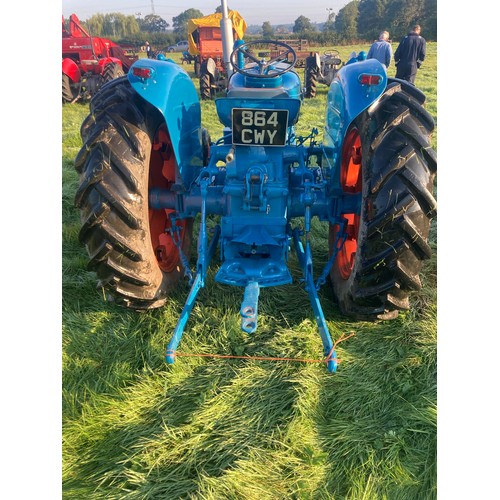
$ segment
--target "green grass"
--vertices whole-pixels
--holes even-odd
[[[394,321],[377,324],[351,321],[339,314],[328,286],[319,293],[333,339],[353,330],[356,335],[337,347],[342,362],[336,375],[329,374],[324,365],[193,358],[181,358],[171,367],[164,362],[164,350],[189,290],[182,284],[162,309],[139,314],[105,303],[94,274],[86,270],[87,254],[78,241],[79,215],[72,202],[79,181],[72,162],[81,145],[78,128],[88,112],[88,105],[75,103],[63,107],[63,278],[63,498],[128,499],[313,499],[384,499],[419,500],[436,498],[436,257],[425,263],[422,275],[423,289],[411,296],[412,309]],[[206,287],[200,294],[180,346],[181,352],[319,358],[322,348],[306,292],[298,281],[301,272],[293,254],[289,264],[296,281],[292,285],[262,290],[259,305],[259,329],[251,337],[240,331],[239,310],[243,290],[218,284],[214,280],[217,262],[213,263]],[[306,135],[312,126],[322,130],[327,88],[321,86],[316,99],[304,101],[298,132]],[[415,82],[427,93],[429,110],[436,119],[436,44],[430,44],[428,57]],[[313,245],[318,270],[327,260],[326,228],[315,222]],[[221,135],[213,102],[202,102],[202,121],[214,140]],[[351,51],[368,47],[340,47],[343,58]],[[432,224],[431,243],[436,247],[436,224]]]

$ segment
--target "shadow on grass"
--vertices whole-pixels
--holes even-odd
[[[146,496],[176,498],[183,491],[187,493],[195,491],[199,476],[220,477],[237,459],[245,459],[248,452],[271,436],[289,418],[294,399],[294,386],[277,372],[240,362],[220,363],[194,359],[179,359],[172,368],[164,364],[164,349],[183,304],[186,291],[179,287],[165,308],[140,314],[104,303],[90,281],[84,286],[75,280],[66,284],[66,296],[80,293],[89,296],[75,309],[73,300],[68,302],[63,313],[64,333],[63,410],[66,457],[64,489],[68,498],[85,491],[94,496],[105,490],[104,498],[113,498],[116,483],[130,491],[143,491]],[[239,329],[238,293],[233,289],[219,301],[212,281],[204,291],[181,345],[188,353],[197,349],[237,353],[242,345],[246,352],[265,350],[273,335],[270,331],[257,338],[245,337]],[[222,326],[220,312],[229,308]],[[126,416],[131,411],[136,413],[131,417]]]
[[[134,386],[107,396],[103,405],[87,415],[87,431],[69,440],[67,447],[80,450],[67,465],[72,470],[63,487],[69,495],[84,488],[94,492],[96,485],[106,498],[121,498],[119,492],[127,491],[133,498],[186,498],[197,491],[200,476],[215,478],[221,476],[239,460],[246,460],[250,451],[272,440],[277,429],[286,425],[292,415],[296,392],[291,381],[284,378],[280,372],[247,365],[238,369],[226,365],[192,364],[181,368],[173,367],[159,377],[157,373],[143,377]],[[161,382],[166,384],[161,392]],[[71,423],[66,433],[71,433]]]

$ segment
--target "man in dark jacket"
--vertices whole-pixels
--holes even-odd
[[[396,78],[407,80],[411,83],[414,84],[417,72],[425,58],[426,52],[426,42],[424,38],[420,36],[421,29],[419,25],[415,25],[410,33],[407,34],[400,43],[394,54],[394,58],[397,70],[396,73]]]

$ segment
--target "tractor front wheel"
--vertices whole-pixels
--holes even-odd
[[[422,288],[419,276],[422,260],[431,257],[428,235],[431,220],[436,214],[437,204],[433,194],[434,180],[437,164],[436,156],[430,145],[430,135],[434,127],[433,117],[422,107],[426,96],[408,83],[390,79],[386,90],[379,100],[354,120],[343,141],[340,183],[345,195],[359,195],[361,202],[360,212],[342,214],[345,222],[345,241],[331,270],[334,291],[342,313],[361,320],[381,320],[396,318],[399,310],[409,309],[409,292]],[[331,225],[329,237],[330,249],[334,248],[341,233],[339,225]]]
[[[125,74],[120,64],[116,63],[110,63],[105,66],[105,67],[103,71],[103,83],[106,83],[110,81],[125,75]]]
[[[75,204],[81,210],[82,226],[79,236],[90,256],[89,268],[95,271],[108,298],[122,305],[136,309],[151,309],[163,305],[169,293],[183,274],[179,250],[189,257],[193,223],[193,219],[171,220],[171,210],[154,210],[149,206],[148,195],[151,188],[170,189],[175,182],[177,166],[168,130],[160,113],[134,92],[127,79],[123,77],[107,84],[91,101],[90,114],[84,121],[81,128],[83,146],[75,160],[75,166],[80,175],[80,184],[75,197]]]
[[[318,74],[319,71],[316,62],[316,57],[310,56],[306,58],[304,75],[305,79],[305,91],[304,96],[307,98],[315,98],[317,90]]]
[[[62,103],[71,103],[78,95],[78,91],[73,88],[70,80],[68,76],[64,73],[62,73]]]

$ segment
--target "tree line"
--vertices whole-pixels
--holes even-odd
[[[437,41],[437,0],[353,0],[340,9],[338,13],[331,12],[320,30],[305,16],[299,16],[294,23],[293,32],[302,38],[322,44],[333,43],[354,43],[360,41],[370,41],[376,39],[381,31],[389,31],[391,38],[399,39],[406,35],[415,24],[421,25],[424,38]]]
[[[96,14],[85,20],[80,20],[85,29],[93,36],[98,37],[108,38],[121,43],[128,43],[134,45],[143,45],[147,39],[153,46],[159,47],[165,45],[169,45],[187,37],[187,25],[189,19],[203,17],[204,15],[200,10],[190,8],[172,19],[172,30],[166,31],[171,25],[160,16],[153,14],[149,14],[144,17],[129,15],[125,15],[120,13]],[[66,24],[69,25],[69,20],[66,20]]]
[[[293,29],[294,36],[322,45],[335,44],[346,44],[374,40],[382,30],[389,31],[392,39],[398,39],[404,36],[414,24],[421,24],[422,34],[427,40],[437,40],[437,0],[352,0],[336,13],[331,10],[326,21],[320,28],[304,15],[300,15],[294,22]],[[141,45],[146,39],[155,46],[167,45],[186,38],[188,20],[205,16],[199,9],[190,8],[172,18],[172,26],[158,15],[150,14],[143,17],[115,13],[94,15],[82,23],[93,36],[107,37],[119,42]],[[277,34],[268,20],[262,23],[262,34],[245,38],[276,38]],[[221,7],[217,7],[216,12],[220,12]]]

